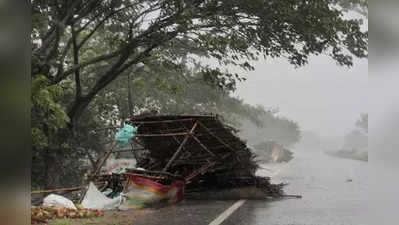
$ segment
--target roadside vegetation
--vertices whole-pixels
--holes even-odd
[[[340,150],[338,151],[332,151],[326,152],[330,155],[342,158],[358,160],[363,161],[368,161],[368,152],[364,151],[348,150]]]
[[[360,117],[355,123],[355,128],[345,136],[344,144],[340,150],[331,151],[326,152],[331,155],[343,158],[353,159],[357,160],[368,161],[368,114],[364,113],[360,115]]]

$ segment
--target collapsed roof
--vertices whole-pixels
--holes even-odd
[[[198,175],[206,173],[217,175],[217,174],[241,176],[249,176],[254,175],[257,165],[254,160],[254,155],[248,150],[245,142],[236,136],[237,130],[223,123],[218,115],[149,115],[133,117],[128,123],[138,128],[134,144],[138,166],[148,170],[162,171],[180,175],[186,178],[186,181],[190,181]],[[137,144],[142,146],[142,148],[137,148]]]

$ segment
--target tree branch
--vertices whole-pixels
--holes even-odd
[[[47,52],[51,51],[49,47],[50,43],[53,41],[54,37],[53,38],[54,31],[58,31],[55,33],[57,33],[61,34],[64,32],[66,25],[73,17],[73,13],[75,8],[81,1],[82,0],[74,0],[74,1],[70,7],[69,6],[66,14],[63,18],[59,18],[54,21],[54,25],[50,29],[51,33],[47,35],[46,34],[46,39],[42,39],[42,45],[38,50],[39,53]],[[57,38],[57,34],[55,38]]]
[[[72,36],[73,50],[73,55],[74,65],[77,66],[79,65],[79,48],[77,44],[75,28],[74,25],[71,25]],[[80,76],[80,68],[77,68],[75,71],[75,77],[76,93],[75,97],[76,101],[81,97],[82,93],[81,83]]]
[[[121,52],[125,49],[121,49],[114,52],[107,54],[102,55],[94,58],[85,62],[80,63],[79,65],[75,65],[71,68],[63,73],[58,74],[54,80],[53,84],[54,83],[58,83],[64,79],[69,75],[75,72],[75,70],[84,68],[90,65],[103,61],[114,58],[121,54]]]
[[[60,74],[62,73],[64,68],[63,63],[68,52],[72,44],[72,38],[70,38],[67,43],[61,54],[61,56],[59,60],[59,63],[57,67],[57,73]]]

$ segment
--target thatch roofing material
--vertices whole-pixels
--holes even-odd
[[[149,163],[143,168],[153,170],[166,171],[188,177],[193,178],[192,176],[197,174],[199,170],[215,172],[219,171],[233,171],[240,170],[240,173],[247,175],[251,174],[256,166],[252,161],[253,155],[247,148],[246,143],[236,136],[236,130],[228,126],[223,124],[217,115],[153,115],[149,116],[140,116],[132,118],[129,123],[138,127],[137,142],[142,144],[149,152],[149,157],[153,163]]]

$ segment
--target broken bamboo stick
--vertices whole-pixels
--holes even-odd
[[[58,192],[75,191],[80,190],[87,189],[87,186],[81,186],[79,187],[63,188],[58,189],[44,190],[32,191],[31,194],[36,194],[51,193]]]
[[[172,157],[162,171],[162,172],[166,172],[167,170],[175,159],[176,159],[179,154],[188,140],[188,138],[192,135],[198,124],[198,122],[195,122],[193,126],[188,134],[182,142],[181,144]]]
[[[213,133],[210,129],[200,122],[199,121],[200,126],[201,126],[212,136],[217,139],[220,143],[224,145],[229,149],[234,152],[236,151],[229,145],[223,141],[223,140]]]
[[[93,175],[96,176],[100,171],[102,167],[105,163],[106,161],[109,157],[113,150],[116,145],[116,141],[114,141],[111,146],[110,149],[105,156],[102,162],[101,162],[96,170]]]

